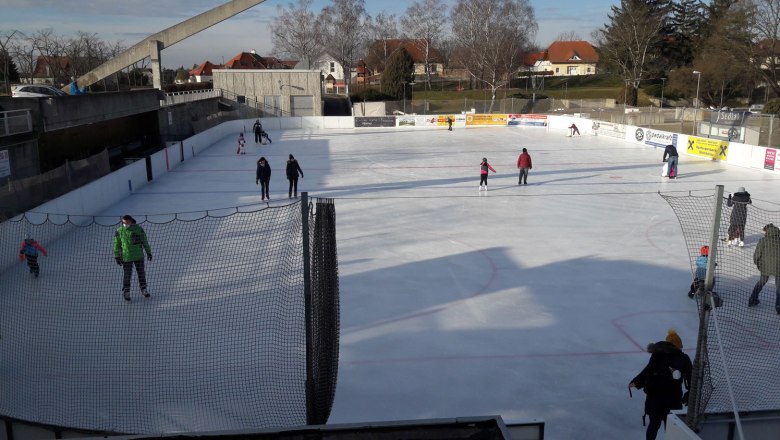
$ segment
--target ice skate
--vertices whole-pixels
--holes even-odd
[[[150,296],[150,294],[147,289],[143,288],[145,289],[141,289],[141,291],[142,295],[146,298],[149,298]]]
[[[738,246],[740,247],[744,247],[744,242],[741,240],[738,241]]]
[[[131,299],[129,291],[123,291],[122,295],[124,300],[127,301],[131,301]]]

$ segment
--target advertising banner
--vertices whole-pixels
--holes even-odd
[[[769,170],[775,170],[775,164],[777,157],[777,153],[776,155],[777,150],[767,148],[765,154],[764,169]]]
[[[508,117],[507,125],[512,126],[541,126],[543,127],[548,125],[547,115],[525,114],[510,114],[506,116]]]
[[[466,125],[472,126],[473,125],[500,125],[507,126],[508,114],[467,114],[466,117]]]
[[[427,116],[417,116],[416,119],[416,125],[419,126],[429,126],[427,127],[437,126],[438,124],[437,120],[437,116],[425,115]]]
[[[672,133],[660,131],[651,130],[647,129],[649,130],[645,130],[645,144],[650,145],[656,147],[665,147],[670,144],[676,147],[677,145],[677,139],[678,135],[676,133]]]
[[[398,126],[415,126],[415,116],[411,115],[399,115],[401,116],[397,116],[397,122]]]
[[[720,140],[704,138],[689,136],[686,153],[691,155],[718,160],[727,160],[728,156],[728,148],[729,142]]]
[[[618,124],[609,122],[595,121],[594,119],[592,126],[592,133],[595,135],[599,135],[613,137],[623,139],[625,138],[625,126],[622,124]]]
[[[750,112],[722,111],[712,112],[710,118],[710,122],[714,124],[733,126],[740,126],[744,125],[745,120],[748,115],[750,115]]]
[[[9,153],[9,150],[0,150],[0,177],[10,176],[11,172]]]
[[[396,120],[395,116],[369,116],[367,117],[355,117],[355,128],[366,127],[396,127]]]

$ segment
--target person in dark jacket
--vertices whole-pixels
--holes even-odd
[[[448,131],[452,131],[452,126],[454,121],[452,117],[451,116],[447,116],[447,121],[446,119],[448,126]]]
[[[728,231],[728,237],[727,241],[729,245],[733,245],[744,246],[744,233],[747,217],[747,205],[752,203],[750,195],[743,187],[739,187],[737,192],[729,195],[727,201],[727,206],[733,207],[730,217],[730,225]]]
[[[678,158],[678,154],[677,150],[675,146],[670,144],[665,147],[663,158],[662,161],[667,163],[667,156],[668,158],[668,178],[673,179],[677,176],[678,170],[677,171]]]
[[[301,178],[305,176],[298,162],[291,153],[289,154],[289,158],[287,162],[286,169],[286,174],[289,181],[288,198],[292,198],[293,194],[297,199],[297,185],[299,174]]]
[[[532,167],[532,161],[530,156],[528,153],[526,148],[522,148],[522,153],[518,156],[517,167],[520,171],[518,185],[523,184],[527,184],[527,179],[529,171]]]
[[[270,201],[269,190],[269,186],[271,175],[271,168],[267,161],[266,161],[265,157],[261,157],[257,162],[256,179],[256,184],[261,184],[261,190],[262,200],[269,199]]]
[[[113,249],[115,259],[117,264],[122,266],[123,270],[123,297],[126,301],[130,301],[130,287],[133,269],[134,265],[136,270],[142,295],[147,298],[151,296],[147,289],[147,281],[145,276],[144,253],[150,262],[152,259],[152,255],[145,231],[141,226],[137,225],[135,219],[129,215],[124,215],[121,219],[122,224],[115,234]]]
[[[754,261],[760,273],[760,277],[753,290],[748,303],[749,306],[754,306],[760,304],[758,297],[762,289],[772,275],[775,277],[776,298],[775,307],[777,314],[780,314],[780,229],[771,223],[766,225],[763,229],[765,236],[760,239],[754,253]]]
[[[38,256],[39,252],[48,257],[47,251],[34,239],[28,234],[22,242],[19,254],[19,261],[27,261],[27,265],[31,273],[37,278],[40,273],[40,266],[38,262]]]
[[[689,356],[682,351],[683,345],[681,339],[674,329],[669,329],[666,340],[648,344],[647,350],[651,355],[649,362],[645,367],[629,384],[630,388],[644,389],[646,394],[645,407],[645,413],[649,418],[646,433],[646,440],[655,440],[661,424],[665,426],[667,414],[674,409],[682,409],[683,404],[687,404],[687,391],[683,393],[682,388],[689,389],[692,370],[692,364]]]
[[[253,125],[253,131],[255,138],[255,142],[256,144],[261,142],[262,138],[261,137],[262,132],[263,134],[263,129],[262,125],[259,120],[258,118]]]

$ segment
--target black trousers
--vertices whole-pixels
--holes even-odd
[[[657,415],[652,415],[648,414],[649,418],[649,421],[646,432],[646,440],[656,440],[657,434],[659,430],[662,423],[666,428],[666,415],[661,416]]]
[[[480,177],[480,186],[484,185],[487,186],[488,174],[481,174]]]
[[[294,191],[296,198],[297,196],[297,189],[298,177],[294,177],[296,178],[288,178],[289,182],[288,197],[292,197]]]
[[[139,282],[140,289],[146,289],[147,285],[145,274],[145,269],[144,260],[140,260],[136,261],[122,262],[123,272],[123,291],[129,293],[133,269],[133,266],[135,266]]]
[[[260,132],[256,132],[254,133],[255,137],[255,143],[260,143],[261,141],[261,134]]]
[[[529,171],[529,168],[523,167],[521,167],[520,170],[519,178],[519,182],[517,183],[526,183],[527,185],[527,179]]]
[[[269,180],[265,180],[261,179],[260,181],[261,189],[261,195],[263,199],[265,198],[269,198],[270,200],[269,191]]]
[[[750,297],[749,301],[753,302],[757,301],[760,293],[763,288],[768,281],[771,275],[765,274],[761,274],[758,281],[755,286]],[[780,276],[775,276],[775,284],[776,292],[775,307],[780,309]]]
[[[30,272],[37,276],[40,272],[40,267],[37,260],[38,258],[37,256],[29,255],[25,255],[28,267],[30,268]]]

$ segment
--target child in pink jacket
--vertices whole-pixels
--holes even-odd
[[[488,169],[494,173],[497,171],[488,163],[487,158],[483,158],[480,167],[480,186],[479,191],[483,191],[482,190],[483,183],[485,191],[489,190],[488,189],[487,183],[488,177]]]
[[[22,243],[19,255],[19,260],[22,261],[26,260],[31,273],[37,278],[40,273],[40,267],[38,263],[38,256],[39,252],[48,257],[46,250],[28,234]]]

